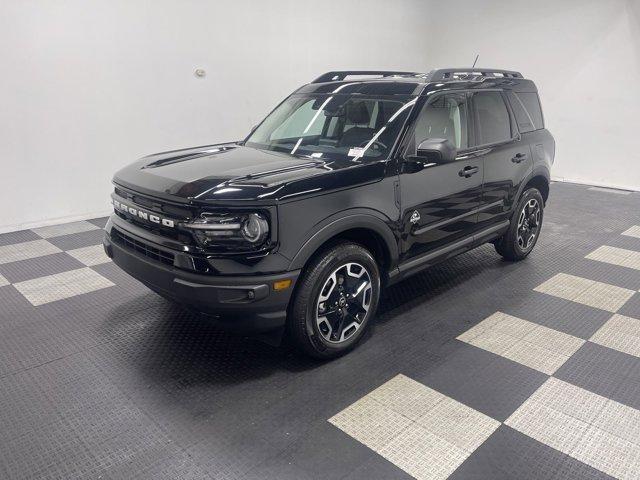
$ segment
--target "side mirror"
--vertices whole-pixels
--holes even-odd
[[[448,139],[436,138],[430,138],[421,142],[417,148],[417,152],[416,156],[429,162],[438,163],[447,163],[455,161],[457,154],[457,149],[453,143]]]

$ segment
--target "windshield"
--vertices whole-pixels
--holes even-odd
[[[249,137],[246,144],[251,147],[282,152],[294,155],[333,160],[344,159],[382,159],[387,157],[412,106],[416,101],[415,97],[405,96],[374,96],[335,94],[320,95],[313,94],[294,94],[277,107]]]

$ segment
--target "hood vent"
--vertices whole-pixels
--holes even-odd
[[[192,153],[174,156],[167,158],[157,160],[150,163],[142,167],[142,169],[155,168],[197,158],[213,155],[227,151],[236,148],[229,146],[222,146],[203,151],[199,151],[195,153]]]

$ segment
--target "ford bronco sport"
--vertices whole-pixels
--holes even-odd
[[[284,331],[305,353],[326,359],[346,352],[359,341],[375,314],[382,288],[441,261],[490,241],[507,260],[522,260],[533,250],[540,233],[554,155],[555,141],[545,127],[535,84],[517,72],[476,68],[434,70],[428,73],[376,71],[339,71],[326,73],[287,97],[242,141],[167,152],[146,157],[116,173],[112,198],[114,212],[107,224],[103,247],[116,264],[160,295],[207,314],[229,328],[255,332]]]

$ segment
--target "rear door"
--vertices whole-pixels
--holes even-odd
[[[484,182],[478,217],[478,229],[481,230],[500,223],[509,218],[512,208],[517,201],[517,195],[520,187],[532,168],[532,159],[529,144],[521,139],[512,113],[506,100],[504,93],[498,90],[475,91],[470,98],[475,128],[476,148],[483,153]]]
[[[402,213],[402,260],[408,260],[453,243],[457,240],[472,235],[477,227],[477,209],[481,200],[483,172],[483,158],[466,154],[470,141],[470,130],[468,96],[465,92],[438,94],[430,99],[421,109],[410,134],[404,157],[409,158],[416,153],[416,146],[428,138],[444,138],[450,140],[458,149],[459,157],[451,163],[427,163],[421,171],[411,172],[403,167],[400,177]]]

